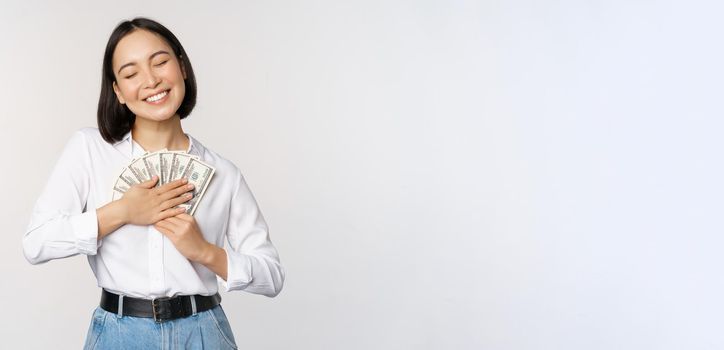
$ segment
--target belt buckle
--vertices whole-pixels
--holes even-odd
[[[160,323],[164,321],[164,320],[160,314],[159,316],[160,310],[156,310],[159,305],[157,301],[163,302],[167,301],[171,299],[170,297],[159,297],[161,298],[156,298],[152,299],[152,307],[153,317],[155,322]]]

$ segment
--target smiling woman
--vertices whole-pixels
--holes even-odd
[[[217,293],[220,282],[226,291],[240,290],[272,297],[280,293],[284,280],[284,271],[268,233],[268,227],[241,172],[233,163],[217,154],[183,131],[180,121],[191,113],[196,102],[196,84],[190,61],[177,38],[161,24],[144,17],[120,23],[113,32],[106,47],[98,112],[98,128],[84,128],[76,132],[66,146],[34,208],[23,242],[25,258],[33,264],[81,254],[86,256],[102,290],[100,305],[95,309],[85,344],[85,349],[150,349],[180,342],[186,347],[210,349],[236,348],[234,337]],[[145,159],[162,150],[204,162],[216,169],[203,195],[214,199],[210,201],[195,201],[193,185],[185,177],[172,181],[162,181],[156,176],[149,179],[134,172],[136,179],[121,177],[129,185],[120,190],[113,185],[119,169],[124,169],[131,159]],[[197,203],[189,215],[182,205],[190,201]],[[118,200],[109,193],[110,187],[122,194]]]
[[[120,40],[113,55],[113,68],[119,80],[113,82],[113,89],[120,103],[125,105],[137,116],[155,121],[160,121],[173,117],[180,106],[185,95],[185,77],[184,69],[174,53],[170,55],[169,51],[173,52],[169,45],[158,35],[145,30],[137,30]]]
[[[197,93],[195,76],[189,59],[183,47],[173,33],[163,26],[154,21],[143,18],[137,18],[132,21],[123,22],[113,32],[106,47],[104,58],[101,91],[98,113],[98,123],[101,134],[108,143],[120,140],[134,125],[136,116],[156,121],[177,117],[182,120],[189,115],[195,106]],[[161,108],[148,108],[155,103]]]

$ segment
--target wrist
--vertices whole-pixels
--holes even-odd
[[[118,203],[118,201],[113,201],[97,209],[96,210],[98,229],[98,238],[99,240],[116,230],[119,227],[125,224],[123,216],[123,208]]]
[[[207,242],[206,248],[202,249],[202,254],[200,255],[204,257],[197,261],[202,264],[215,273],[224,280],[226,281],[228,272],[227,259],[227,255],[226,250],[213,244]]]
[[[215,260],[220,248],[213,244],[207,242],[199,257],[198,262],[206,266],[213,264]]]
[[[114,216],[117,217],[121,224],[122,225],[129,223],[129,216],[126,204],[122,197],[117,200],[110,203],[113,209]]]

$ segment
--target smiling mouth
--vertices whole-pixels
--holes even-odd
[[[158,104],[164,102],[166,99],[170,90],[166,90],[159,93],[149,97],[144,100],[148,103],[154,104]]]

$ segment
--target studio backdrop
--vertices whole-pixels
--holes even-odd
[[[722,5],[713,1],[269,1],[152,2],[10,1],[0,4],[0,134],[3,231],[1,245],[0,349],[79,349],[101,294],[84,255],[32,266],[23,257],[21,244],[33,206],[71,133],[83,127],[95,127],[103,52],[109,33],[122,20],[144,15],[165,24],[180,38],[193,64],[198,82],[198,105],[182,125],[186,132],[238,165],[258,203],[287,274],[284,289],[275,299],[238,291],[221,295],[240,349],[557,349],[724,349],[722,198],[722,80]]]

